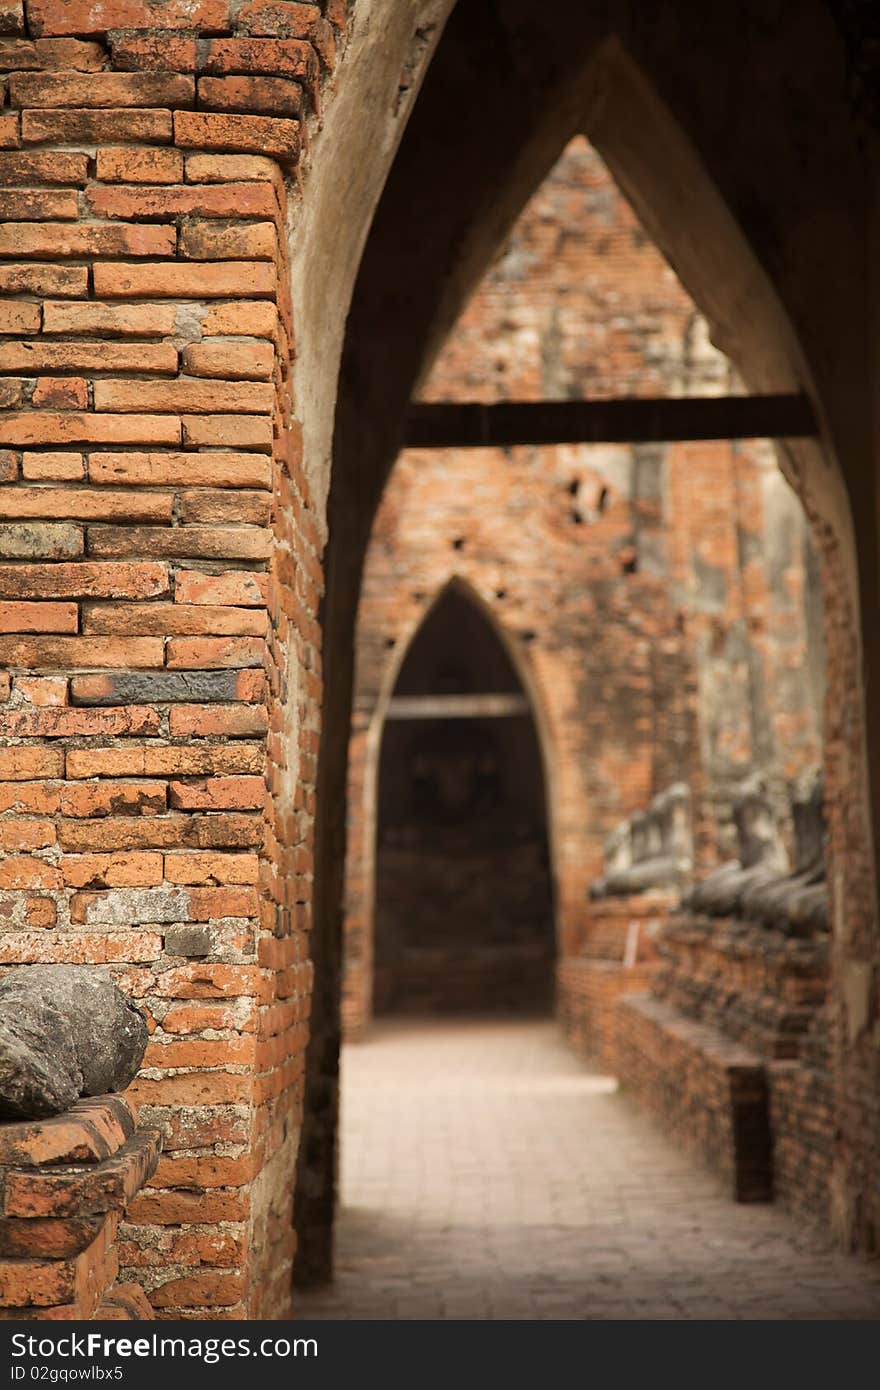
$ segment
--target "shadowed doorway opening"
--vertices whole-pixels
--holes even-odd
[[[386,716],[379,763],[375,918],[374,1013],[548,1013],[552,1006],[555,949],[553,902],[541,753],[530,703],[500,637],[465,587],[453,582],[444,589],[417,633],[402,664]]]

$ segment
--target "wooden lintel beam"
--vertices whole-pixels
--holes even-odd
[[[518,694],[486,693],[482,694],[458,694],[392,697],[387,707],[386,718],[402,720],[429,719],[505,717],[520,716],[529,713],[529,705],[525,696]]]
[[[740,438],[803,438],[817,435],[817,427],[810,400],[804,394],[715,397],[643,398],[494,403],[411,403],[405,425],[404,448],[455,448],[532,446],[570,444],[636,443],[722,440]]]

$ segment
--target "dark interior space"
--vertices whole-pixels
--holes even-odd
[[[553,905],[541,757],[535,725],[521,685],[503,645],[480,609],[460,587],[446,588],[416,636],[401,668],[383,733],[379,771],[374,1008],[377,1013],[483,1012],[488,1002],[498,1012],[547,1012],[552,1004],[554,949]],[[481,714],[488,696],[505,696],[496,713]],[[443,716],[451,698],[458,701],[451,716]]]

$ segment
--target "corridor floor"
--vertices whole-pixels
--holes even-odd
[[[298,1317],[328,1319],[874,1319],[880,1316],[880,1268],[832,1251],[772,1206],[739,1206],[729,1201],[716,1181],[679,1153],[608,1079],[569,1053],[552,1022],[402,1022],[377,1027],[367,1042],[345,1048],[343,1063],[342,1200],[338,1232],[336,1283],[330,1289],[298,1296]]]

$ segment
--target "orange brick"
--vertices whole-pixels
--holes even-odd
[[[26,899],[25,908],[25,918],[29,927],[43,929],[55,926],[57,922],[57,908],[53,899],[46,897],[35,897]]]
[[[213,815],[207,816],[122,816],[103,819],[65,820],[58,825],[58,837],[63,849],[72,852],[86,852],[146,848],[247,848],[261,845],[264,831],[261,817],[254,815]],[[27,809],[34,809],[28,797],[22,797],[19,788],[14,788],[13,793],[18,799],[16,805],[28,801]],[[45,784],[35,784],[44,800],[49,794],[45,790]],[[56,794],[55,810],[60,797]]]
[[[87,109],[23,111],[21,122],[21,141],[25,144],[70,144],[109,145],[127,143],[170,143],[173,130],[171,110],[142,108],[138,110],[115,108],[96,110]]]
[[[105,304],[94,302],[47,301],[43,307],[44,331],[48,333],[165,336],[175,333],[176,313],[174,306],[161,304]]]
[[[161,1159],[153,1180],[156,1187],[199,1189],[240,1186],[250,1181],[254,1175],[254,1159],[249,1155],[233,1158],[209,1155],[195,1157],[166,1155]],[[183,1059],[200,1055],[219,1057],[224,1043],[173,1042],[164,1046],[152,1042],[148,1051],[147,1066],[177,1066],[200,1065]],[[252,1044],[249,1053],[244,1046],[246,1039],[229,1039],[230,1055],[228,1059],[231,1063],[246,1063],[252,1057]],[[160,1060],[165,1052],[173,1053],[180,1060]]]
[[[90,210],[100,218],[137,220],[161,218],[167,221],[176,217],[197,218],[278,218],[279,206],[273,189],[265,184],[228,182],[222,185],[176,184],[146,184],[139,186],[91,186],[86,196]],[[273,250],[268,254],[265,234],[255,238],[244,234],[237,239],[242,249],[232,259],[274,259],[278,243],[272,242]],[[206,238],[205,260],[230,259],[227,253],[216,254]],[[187,249],[184,254],[200,258],[194,249]],[[251,242],[255,243],[255,252],[249,249]]]
[[[146,598],[157,597],[167,593],[170,581],[168,566],[157,563],[104,563],[78,562],[74,563],[0,565],[0,593],[5,597],[31,598],[50,597],[66,598],[71,597]]]
[[[275,351],[269,343],[259,342],[238,344],[222,341],[193,344],[183,349],[181,362],[184,371],[192,375],[231,380],[248,380],[271,381],[275,365]],[[0,361],[2,361],[2,345],[0,345]]]
[[[84,457],[81,453],[63,452],[65,453],[51,452],[37,453],[25,452],[22,457],[22,474],[25,479],[43,481],[83,481],[85,473]]]
[[[36,963],[42,964],[71,963],[81,964],[96,963],[155,961],[159,958],[162,948],[162,937],[155,933],[129,930],[123,933],[106,933],[68,932],[54,939],[47,939],[43,932],[28,933],[8,931],[0,936],[0,963],[13,965]]]
[[[198,80],[199,105],[205,109],[253,114],[274,114],[291,117],[300,117],[303,107],[303,92],[300,83],[284,78],[274,77],[233,76],[229,77],[203,77]]]
[[[183,158],[180,152],[171,148],[153,147],[136,148],[132,146],[112,147],[97,150],[96,163],[96,176],[101,181],[143,184],[175,184],[183,181]]]
[[[255,1031],[257,1017],[256,1006],[249,1000],[247,1009],[243,1012],[237,1000],[234,1004],[181,1005],[169,1007],[162,1020],[163,1031],[167,1033],[184,1034],[200,1033],[206,1029],[221,1030]]]
[[[6,414],[0,421],[0,444],[26,446],[50,445],[58,448],[73,444],[163,444],[180,445],[181,423],[179,416],[156,414],[115,414],[28,412]],[[2,268],[0,268],[0,291],[2,291]]]
[[[0,849],[4,852],[25,852],[43,848],[55,843],[56,835],[54,826],[49,821],[17,819],[13,821],[0,821]]]
[[[227,113],[216,115],[190,111],[175,111],[174,116],[174,144],[187,148],[216,149],[274,155],[294,163],[300,155],[300,121],[282,117],[231,114]],[[23,128],[23,139],[29,138]]]
[[[9,221],[18,220],[72,220],[78,217],[78,202],[76,193],[69,190],[56,190],[46,191],[9,188],[0,188],[0,197],[4,219]]]
[[[196,183],[214,183],[225,184],[250,181],[271,183],[276,190],[284,187],[279,164],[273,159],[265,156],[244,154],[193,153],[185,155],[185,170],[187,182]]]
[[[248,39],[214,39],[209,42],[204,67],[205,73],[261,74],[283,75],[313,83],[317,76],[317,57],[310,43],[297,39],[252,38]]]
[[[49,377],[41,376],[35,381],[32,398],[32,404],[35,409],[74,410],[84,410],[88,408],[88,381],[80,377]]]
[[[21,145],[21,131],[18,113],[0,113],[0,149],[15,149]]]
[[[154,1080],[139,1075],[131,1085],[127,1093],[137,1105],[217,1105],[235,1103],[246,1103],[250,1097],[253,1078],[247,1075],[237,1075],[217,1070],[204,1072],[189,1072]]]
[[[106,709],[83,709],[54,707],[8,711],[4,720],[4,732],[17,737],[82,737],[157,734],[159,730],[159,717],[155,709],[145,706],[129,706]],[[86,750],[70,750],[68,757],[81,756]]]
[[[29,704],[40,707],[56,707],[67,705],[68,681],[66,677],[39,677],[17,676],[15,680],[15,691]]]
[[[248,1187],[226,1191],[204,1192],[188,1192],[184,1190],[163,1192],[147,1190],[135,1197],[128,1208],[127,1219],[132,1222],[170,1226],[246,1220],[249,1212],[250,1195]]]
[[[172,883],[198,885],[227,884],[242,884],[253,885],[257,883],[259,863],[257,856],[252,854],[180,853],[165,856],[165,878]]]
[[[54,889],[61,886],[61,876],[57,868],[38,859],[26,856],[12,856],[0,860],[0,890],[30,888]]]
[[[108,28],[127,30],[193,31],[204,27],[208,32],[227,29],[229,19],[228,0],[113,0],[112,15],[102,10],[96,11],[91,0],[68,0],[60,7],[55,0],[29,0],[28,16],[32,32],[42,36],[91,33],[102,33]],[[159,41],[160,45],[169,45],[173,40],[171,34],[163,33]]]
[[[262,808],[266,794],[265,782],[261,777],[249,776],[231,776],[190,782],[172,781],[169,785],[169,796],[171,808],[189,810],[212,810]]]
[[[183,491],[179,497],[179,518],[182,524],[209,524],[226,525],[232,523],[266,526],[270,524],[273,512],[272,498],[264,492],[226,490],[222,491],[201,488]]]
[[[30,186],[43,184],[62,185],[85,185],[88,180],[88,154],[69,151],[38,151],[30,150],[13,153],[0,153],[0,184]],[[39,67],[39,58],[35,55]]]
[[[132,371],[150,373],[175,373],[178,366],[177,350],[172,345],[89,341],[78,343],[61,343],[24,340],[16,343],[0,343],[0,371],[65,372]],[[84,409],[88,403],[80,402],[78,408]]]
[[[262,611],[244,610],[233,607],[187,605],[162,603],[130,605],[116,603],[84,605],[82,632],[108,634],[121,630],[132,635],[149,634],[169,635],[184,634],[263,634],[266,629],[266,614]],[[2,605],[0,605],[0,623],[2,623]]]
[[[258,995],[260,986],[260,973],[255,966],[232,965],[195,961],[183,966],[175,967],[156,978],[152,992],[161,997],[175,999],[207,999],[252,998]]]
[[[226,637],[202,637],[198,638],[173,638],[167,643],[166,660],[169,669],[234,669],[248,667],[260,667],[264,664],[266,651],[264,638]]]
[[[269,488],[271,484],[271,461],[258,454],[234,453],[170,453],[105,453],[89,455],[89,474],[91,481],[96,483],[147,484],[154,486],[184,485],[190,487],[256,487]]]
[[[159,667],[163,666],[164,646],[160,638],[114,638],[48,637],[42,638],[6,637],[0,639],[0,662],[9,666],[31,668],[72,667]]]
[[[274,266],[262,261],[208,263],[188,262],[155,264],[97,263],[93,270],[95,293],[100,298],[152,297],[180,299],[227,298],[255,298],[274,295],[276,288],[276,274]]]
[[[106,888],[136,886],[149,886],[161,884],[163,875],[163,859],[160,852],[136,852],[102,853],[63,856],[60,862],[60,869],[64,883],[75,888]]]
[[[275,227],[270,221],[239,221],[235,223],[194,221],[187,224],[180,234],[179,251],[181,255],[199,260],[274,260],[278,254],[278,242]],[[240,218],[246,215],[241,211]]]
[[[189,605],[227,605],[261,607],[265,605],[268,587],[268,577],[248,571],[231,571],[218,575],[210,575],[195,571],[180,570],[175,577],[175,603]],[[262,626],[252,631],[263,631]]]
[[[88,270],[83,267],[66,266],[62,264],[36,264],[26,261],[15,263],[9,262],[0,266],[0,293],[6,295],[25,294],[80,298],[88,293]]]
[[[176,230],[169,227],[114,224],[110,226],[45,222],[18,222],[0,226],[0,256],[88,256],[111,255],[152,256],[174,255],[176,248]]]
[[[0,331],[5,334],[22,335],[39,332],[41,325],[41,310],[38,304],[26,302],[9,302],[4,305],[4,317]]]
[[[35,779],[62,777],[64,773],[64,753],[61,749],[38,747],[0,747],[0,781],[29,781]]]
[[[272,533],[267,529],[248,527],[228,528],[188,526],[170,528],[148,527],[133,528],[105,526],[94,526],[89,529],[89,551],[96,556],[129,556],[133,551],[147,556],[164,557],[261,560],[270,558],[273,542]]]
[[[256,742],[226,743],[220,745],[196,746],[139,745],[128,742],[122,747],[70,749],[67,754],[66,771],[68,779],[102,776],[158,776],[251,773],[262,772],[265,755],[262,745]],[[74,712],[94,716],[120,714],[116,709],[104,710],[83,710]],[[156,718],[155,711],[151,709],[149,713]]]
[[[211,412],[221,408],[234,413],[271,413],[275,403],[275,389],[268,383],[247,381],[219,382],[193,377],[180,377],[170,380],[97,380],[94,385],[95,411],[200,411]]]
[[[172,707],[169,715],[170,731],[173,737],[200,737],[223,736],[231,737],[257,735],[267,732],[268,716],[264,706],[240,704],[192,705],[182,704]]]
[[[78,620],[78,609],[76,603],[19,603],[0,602],[0,633],[37,633],[41,632],[72,633],[77,632]]]
[[[202,415],[198,416],[184,416],[182,422],[184,443],[191,447],[222,447],[240,449],[261,449],[271,453],[273,442],[272,421],[265,417],[239,415]]]
[[[233,303],[221,303],[208,305],[203,322],[204,335],[222,335],[273,338],[278,332],[278,314],[275,304],[258,300]]]
[[[56,815],[60,805],[60,788],[58,784],[41,781],[10,781],[0,781],[0,812],[13,812],[17,815]]]
[[[164,782],[154,781],[127,782],[119,780],[108,780],[103,782],[69,783],[62,788],[61,799],[61,814],[68,817],[85,818],[97,816],[153,816],[163,813],[166,808],[166,787]]]
[[[192,78],[174,73],[129,74],[103,71],[85,74],[63,73],[43,74],[31,73],[13,74],[9,80],[9,101],[11,106],[33,108],[80,108],[171,107],[193,105],[196,86]]]

